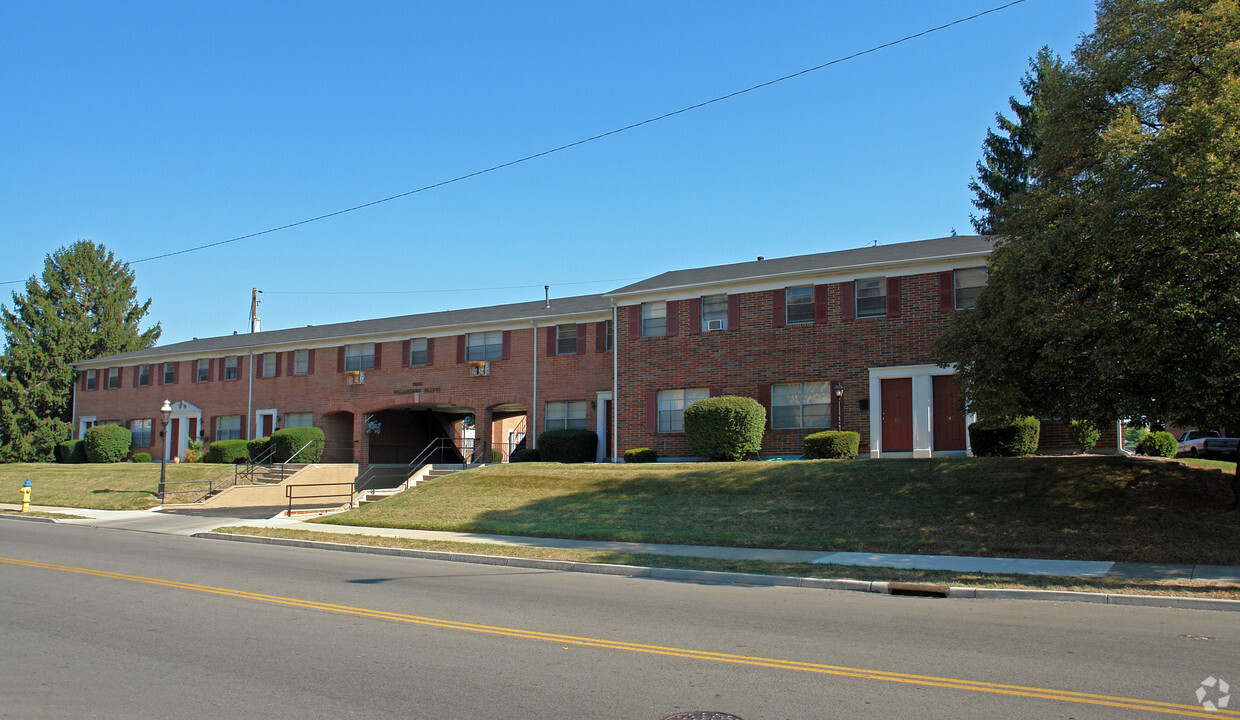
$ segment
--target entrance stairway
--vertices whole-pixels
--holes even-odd
[[[429,465],[402,482],[401,480],[408,471],[406,466],[386,467],[373,466],[367,470],[369,482],[375,488],[364,492],[353,502],[356,507],[375,502],[391,496],[424,482],[444,477],[467,468],[463,465]],[[384,483],[384,479],[391,479],[390,483]],[[381,487],[391,483],[391,487]]]
[[[307,464],[301,463],[285,463],[285,464],[266,466],[256,466],[254,474],[252,478],[252,484],[278,484],[307,466]]]

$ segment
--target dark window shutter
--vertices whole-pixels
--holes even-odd
[[[768,384],[760,384],[758,387],[758,402],[766,409],[766,417],[765,428],[769,430],[771,427],[771,386]]]
[[[596,339],[595,348],[595,353],[601,353],[606,352],[606,325],[607,325],[606,321],[594,322]]]
[[[117,389],[120,389],[123,385],[123,377],[124,373],[118,369],[117,378]]]
[[[735,330],[739,329],[740,321],[740,296],[736,294],[729,294],[727,299],[728,305],[728,330]]]
[[[666,329],[665,336],[670,337],[678,336],[679,331],[679,301],[666,301]]]
[[[645,394],[645,428],[647,433],[652,435],[657,433],[658,425],[658,416],[657,401],[658,395],[657,391],[650,391]]]
[[[152,372],[156,374],[156,385],[164,385],[164,375],[167,363],[160,363],[160,364],[152,366]]]
[[[577,341],[576,354],[581,355],[585,354],[586,348],[587,325],[583,323],[577,325]]]
[[[155,447],[159,442],[159,434],[161,427],[161,418],[151,418],[151,431],[149,443],[151,447]],[[164,432],[168,432],[166,428],[163,428]]]
[[[815,304],[814,313],[814,323],[826,323],[828,316],[828,292],[829,286],[824,284],[819,284],[814,286],[814,300]]]
[[[547,357],[553,357],[557,354],[558,334],[558,325],[547,326],[546,345],[546,353]]]
[[[292,351],[289,351],[286,353],[287,357],[287,363],[290,375],[294,375],[296,371],[296,350]]]
[[[688,300],[688,308],[687,312],[688,318],[688,325],[686,332],[690,334],[700,334],[701,330],[701,298],[692,298]]]
[[[210,416],[209,422],[210,424],[208,429],[206,429],[206,434],[213,440],[214,440],[218,431],[218,416]]]
[[[434,348],[435,338],[427,338],[426,343],[427,350],[426,351],[426,365],[429,366],[434,364]]]
[[[282,361],[283,359],[282,354],[277,353],[275,357],[276,361],[275,373],[275,377],[280,377],[282,374]],[[293,368],[290,366],[290,375]]]
[[[173,362],[173,384],[179,383],[179,372],[180,362]]]
[[[642,307],[639,303],[638,305],[630,306],[628,336],[631,340],[640,338],[642,334]]]
[[[851,281],[840,283],[841,314],[842,320],[853,320],[855,317],[855,283]]]
[[[781,288],[772,291],[772,326],[777,328],[785,326],[786,319],[785,302],[785,290]]]
[[[951,312],[954,308],[954,273],[950,271],[939,272],[939,312]]]
[[[338,347],[337,358],[338,368],[338,372],[345,372],[345,366],[346,350],[344,345]]]
[[[79,389],[83,391],[86,389],[87,377],[87,371],[79,371]]]
[[[402,342],[402,359],[401,364],[402,368],[409,367],[410,365],[411,343],[409,339]]]
[[[462,334],[457,337],[457,363],[464,363],[466,355],[466,335]]]
[[[248,439],[246,432],[246,425],[247,417],[243,415],[240,418],[240,425],[239,427],[240,439]]]
[[[901,277],[897,276],[887,278],[887,315],[890,317],[900,317],[902,308],[901,299]]]
[[[265,354],[260,354],[258,357],[258,361],[254,363],[253,371],[255,378],[263,378],[265,370]]]
[[[511,330],[504,330],[502,333],[501,359],[505,360],[509,360],[511,356]]]
[[[190,373],[190,379],[191,383],[198,383],[198,364],[199,360],[195,360],[189,361]]]
[[[215,362],[216,366],[218,380],[223,381],[225,378],[225,370],[226,362],[225,358],[219,358],[217,363],[214,359],[212,362]]]
[[[373,368],[376,371],[381,369],[382,361],[382,353],[383,343],[376,342],[374,345]]]
[[[308,353],[307,374],[313,374],[315,369],[315,349],[310,349]]]

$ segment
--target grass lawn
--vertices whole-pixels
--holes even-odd
[[[1154,459],[1088,456],[1084,457],[985,458],[573,466],[539,463],[488,466],[427,483],[382,502],[317,520],[325,523],[556,537],[802,549],[1240,565],[1240,513],[1231,512],[1230,475],[1214,470]]]
[[[72,464],[34,463],[0,464],[0,502],[21,503],[21,487],[26,479],[32,480],[31,504],[36,505],[121,510],[141,510],[159,505],[157,492],[161,466],[157,463]],[[192,463],[167,465],[167,482],[208,480],[232,468],[228,465]],[[170,494],[167,501],[171,502],[175,499]]]

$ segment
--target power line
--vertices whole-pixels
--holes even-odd
[[[343,209],[228,239],[130,261],[130,265],[181,255],[237,242],[297,227],[368,208],[494,172],[616,135],[718,103],[873,53],[995,13],[1023,3],[1029,0],[1012,0],[1007,3],[912,34],[739,90],[586,138],[411,190]],[[24,280],[7,281],[0,285],[18,284]]]

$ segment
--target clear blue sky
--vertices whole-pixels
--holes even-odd
[[[822,2],[616,2],[77,2],[0,0],[0,283],[40,273],[47,254],[78,239],[96,240],[127,262],[247,235],[424,187],[629,125],[880,45],[1003,4],[1003,0]],[[1066,55],[1094,22],[1092,1],[1030,0],[999,12],[700,109],[505,169],[318,222],[174,257],[132,264],[141,298],[153,298],[149,321],[163,323],[161,344],[246,330],[251,287],[265,290],[259,316],[268,329],[540,299],[547,283],[554,297],[600,292],[669,270],[972,232],[969,184],[984,136],[1042,44]],[[20,284],[0,285],[6,306]]]

